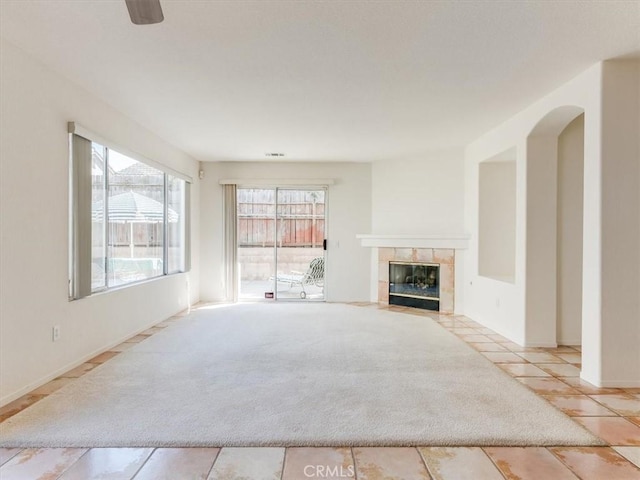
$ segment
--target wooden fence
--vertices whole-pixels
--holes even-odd
[[[275,191],[258,189],[238,189],[238,246],[243,247],[273,247],[276,240],[279,247],[317,247],[322,245],[324,239],[325,225],[325,200],[323,191],[278,190],[277,217],[276,212]]]

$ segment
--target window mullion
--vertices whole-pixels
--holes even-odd
[[[167,276],[169,272],[168,257],[169,245],[168,236],[168,196],[168,174],[164,172],[164,197],[163,220],[163,274]]]
[[[184,188],[184,209],[183,207],[184,215],[184,233],[183,240],[184,238],[183,259],[183,268],[185,272],[189,272],[191,269],[191,184],[185,181]]]
[[[104,270],[105,280],[104,284],[106,288],[109,288],[109,260],[110,256],[109,247],[109,227],[110,229],[109,214],[109,157],[110,149],[105,147],[104,187],[104,199],[103,206],[104,204],[103,218],[105,219],[104,224],[103,233],[104,255],[104,263],[105,261]]]

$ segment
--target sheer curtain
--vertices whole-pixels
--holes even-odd
[[[223,269],[226,301],[235,302],[238,300],[238,269],[237,246],[237,186],[234,184],[223,184],[224,194],[223,198],[224,220],[224,239],[223,243],[224,255],[224,267]]]

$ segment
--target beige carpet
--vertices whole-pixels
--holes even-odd
[[[203,309],[123,353],[0,425],[0,446],[85,447],[118,446],[214,446],[435,445],[598,445],[600,441],[428,318],[337,304],[252,304]]]

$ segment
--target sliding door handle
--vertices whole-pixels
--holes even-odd
[[[325,250],[326,252],[327,248],[327,239],[324,239],[323,242],[323,250]]]

